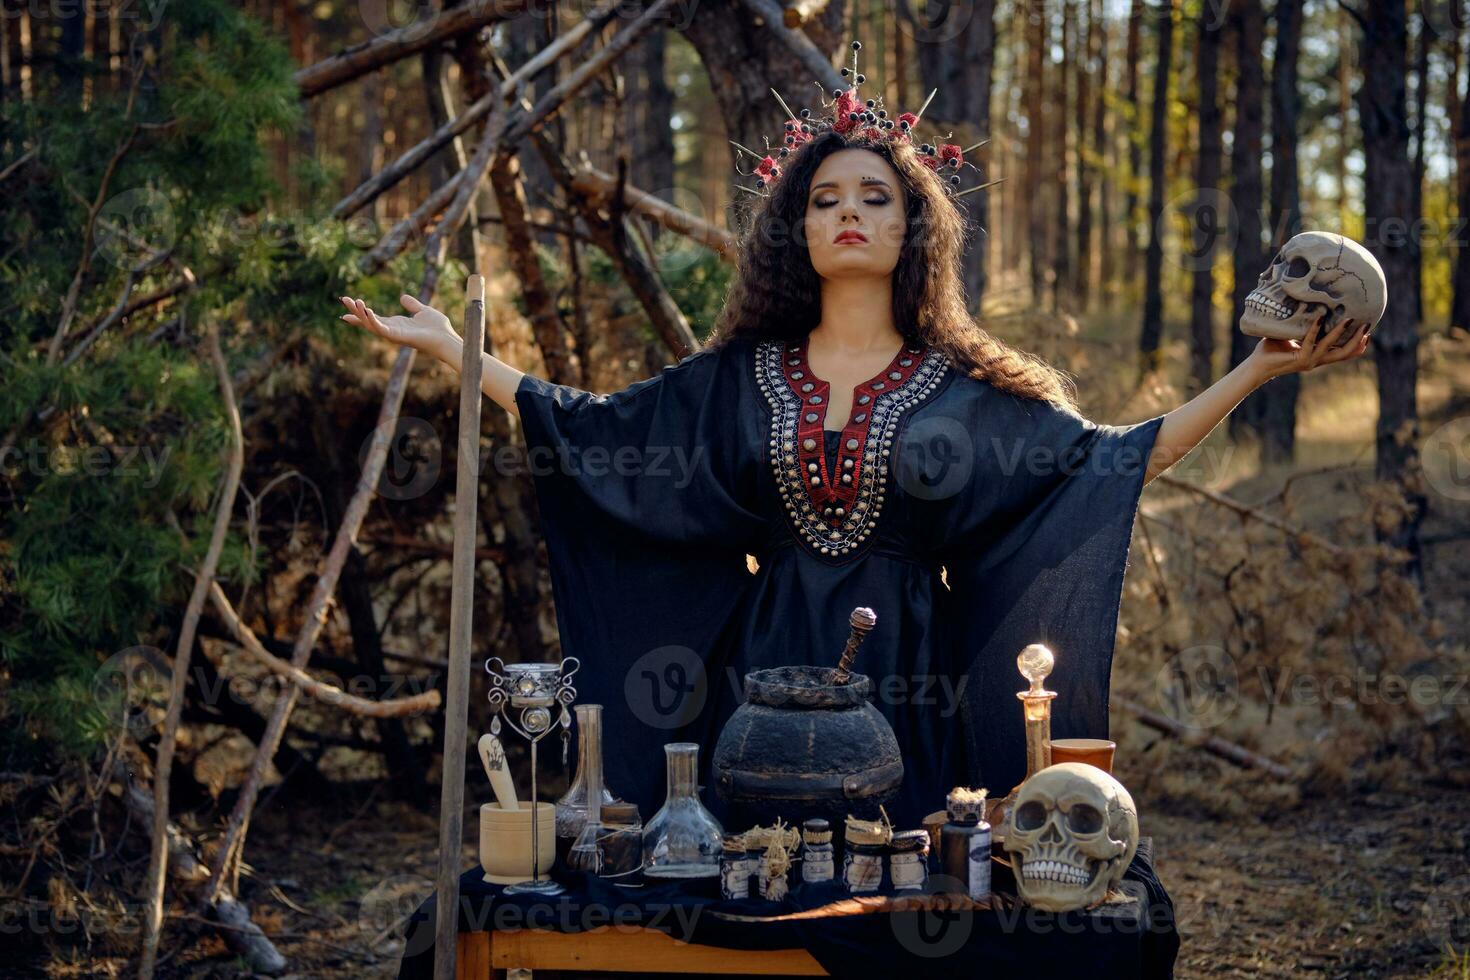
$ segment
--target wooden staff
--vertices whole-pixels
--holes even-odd
[[[460,403],[451,604],[451,625],[442,772],[435,956],[435,980],[454,980],[456,969],[459,882],[463,828],[464,768],[469,687],[475,557],[482,362],[485,328],[484,279],[479,274],[469,276],[466,294],[463,359],[460,376]]]

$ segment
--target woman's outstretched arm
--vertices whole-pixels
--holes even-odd
[[[1302,342],[1270,339],[1262,339],[1250,355],[1212,386],[1185,404],[1167,414],[1160,426],[1147,470],[1145,483],[1152,480],[1190,452],[1253,390],[1272,378],[1354,359],[1367,352],[1371,330],[1368,324],[1360,322],[1342,346],[1332,347],[1354,321],[1345,319],[1324,336],[1318,337],[1326,311],[1314,321]]]
[[[349,312],[340,317],[345,321],[364,328],[393,343],[411,347],[446,364],[457,373],[462,369],[463,342],[445,315],[405,293],[399,298],[410,315],[379,316],[357,298],[339,297]],[[482,356],[482,392],[511,414],[519,418],[515,394],[525,374],[485,352]]]

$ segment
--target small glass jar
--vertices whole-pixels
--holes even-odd
[[[642,824],[636,804],[624,802],[603,805],[601,812],[602,831],[597,840],[599,877],[611,879],[616,883],[637,884],[643,863],[642,842]]]
[[[759,865],[758,881],[760,897],[773,901],[780,901],[785,898],[789,888],[789,864],[779,875],[772,870],[772,863],[775,859],[769,849],[762,853]],[[779,860],[785,860],[784,852]]]
[[[747,849],[741,835],[725,836],[722,845],[721,872],[721,896],[728,900],[750,898],[750,885],[753,869]]]
[[[923,890],[928,885],[928,867],[929,833],[924,829],[895,833],[890,844],[889,867],[889,878],[893,891]]]
[[[985,899],[991,892],[991,826],[983,818],[985,802],[983,795],[957,789],[946,798],[949,821],[941,829],[941,866],[952,888],[977,901]]]
[[[803,883],[831,881],[835,877],[834,850],[829,822],[822,818],[812,818],[805,821],[803,827],[803,842],[801,866],[801,875]]]
[[[889,848],[885,844],[848,842],[844,862],[844,883],[852,894],[879,893],[883,886],[885,857]]]

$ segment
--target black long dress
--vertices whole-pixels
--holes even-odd
[[[905,345],[885,370],[856,388],[841,432],[824,430],[829,388],[807,365],[805,343],[737,339],[716,350],[700,351],[619,392],[601,396],[527,375],[516,392],[547,545],[563,654],[579,658],[578,701],[603,704],[607,784],[649,818],[665,797],[664,743],[698,741],[703,786],[717,734],[742,698],[742,678],[751,669],[792,664],[836,665],[854,606],[871,607],[878,621],[860,649],[857,668],[875,681],[874,705],[890,720],[903,754],[906,776],[889,813],[898,827],[917,827],[954,785],[984,786],[1001,796],[1024,776],[1026,755],[1015,657],[1027,643],[1045,642],[1056,655],[1052,730],[1056,737],[1106,736],[1108,687],[1123,576],[1146,463],[1163,416],[1129,426],[1099,425],[1043,401],[1020,398],[962,373],[937,349]],[[725,816],[713,792],[702,793],[706,806]]]

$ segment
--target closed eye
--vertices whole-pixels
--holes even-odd
[[[877,199],[865,199],[864,203],[874,206],[885,206],[891,202],[891,198],[887,195],[880,195]],[[818,199],[813,205],[821,210],[833,206],[838,202],[834,199]]]

